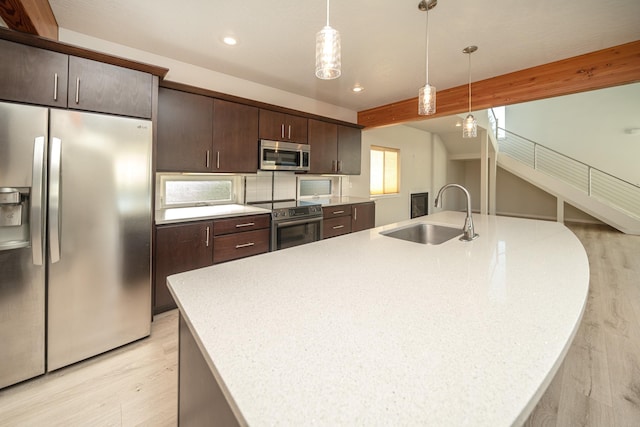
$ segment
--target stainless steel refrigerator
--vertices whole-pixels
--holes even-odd
[[[151,172],[152,128],[151,121],[7,103],[0,103],[0,388],[82,360],[149,335],[151,314]]]

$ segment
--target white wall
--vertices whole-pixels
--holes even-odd
[[[640,83],[627,85],[530,102],[506,107],[506,129],[525,137],[636,185],[640,185],[640,169],[637,164],[640,157],[640,134],[632,135],[625,133],[626,128],[640,128]]]
[[[117,56],[140,62],[148,63],[170,69],[165,79],[171,81],[258,101],[345,121],[353,123],[357,123],[357,112],[351,110],[252,82],[158,55],[92,37],[63,28],[59,28],[59,41]]]
[[[496,213],[500,215],[556,221],[557,216],[557,202],[556,197],[503,169],[498,166],[496,180]],[[469,191],[472,203],[472,210],[475,212],[479,211],[480,194],[480,160],[456,160],[450,162],[449,170],[450,182],[460,183]],[[597,219],[570,205],[565,203],[564,219],[569,222],[602,223]],[[450,189],[444,201],[446,209],[453,210],[464,210],[465,202],[461,192]],[[448,205],[448,201],[453,204]]]
[[[362,162],[361,175],[349,177],[350,187],[349,195],[369,198],[370,172],[370,149],[372,145],[400,149],[400,191],[399,195],[376,197],[376,226],[402,221],[410,218],[410,193],[429,192],[431,201],[433,200],[432,177],[432,137],[431,133],[402,125],[393,126],[362,131]],[[439,179],[443,172],[441,168],[437,173]],[[442,153],[438,152],[438,157],[442,158]]]

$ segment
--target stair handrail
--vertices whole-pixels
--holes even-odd
[[[505,129],[501,127],[495,128],[501,130],[507,134],[511,134],[516,136],[533,144],[535,153],[535,147],[539,146],[556,154],[562,157],[569,159],[586,167],[590,170],[595,170],[612,178],[616,180],[620,181],[637,188],[640,189],[640,186],[637,185],[615,176],[598,168],[592,166],[584,162],[562,153],[530,139],[522,136],[514,132]]]
[[[618,177],[586,163],[561,153],[551,148],[503,128],[497,127],[506,136],[498,141],[499,145],[511,143],[514,151],[502,149],[503,153],[536,170],[548,174],[553,177],[574,186],[584,192],[590,197],[594,197],[629,214],[634,217],[640,218],[640,186]],[[540,152],[553,155],[540,157]]]

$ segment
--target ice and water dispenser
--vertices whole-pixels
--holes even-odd
[[[22,188],[0,187],[0,250],[26,247],[30,245],[29,212],[30,188]]]

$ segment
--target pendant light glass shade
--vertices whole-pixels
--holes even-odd
[[[464,53],[469,55],[468,76],[468,90],[469,108],[469,112],[463,123],[463,131],[462,138],[473,138],[477,136],[477,123],[475,118],[471,113],[471,54],[477,50],[477,46],[469,46],[463,50],[463,54]]]
[[[473,138],[477,136],[477,124],[476,120],[472,114],[468,114],[464,121],[462,126],[463,130],[463,138]]]
[[[419,89],[418,110],[418,115],[430,115],[436,113],[436,87],[429,84],[429,39],[428,26],[429,10],[436,6],[437,1],[433,0],[430,2],[424,0],[419,3],[418,8],[426,12],[426,35],[425,40],[426,52],[425,56],[426,84]]]
[[[419,89],[419,104],[418,115],[430,115],[436,113],[436,89],[434,86],[427,84]]]
[[[327,19],[326,26],[316,34],[316,69],[315,74],[319,79],[328,80],[338,78],[341,74],[341,56],[340,35],[338,31],[329,26],[329,0],[327,0]]]

